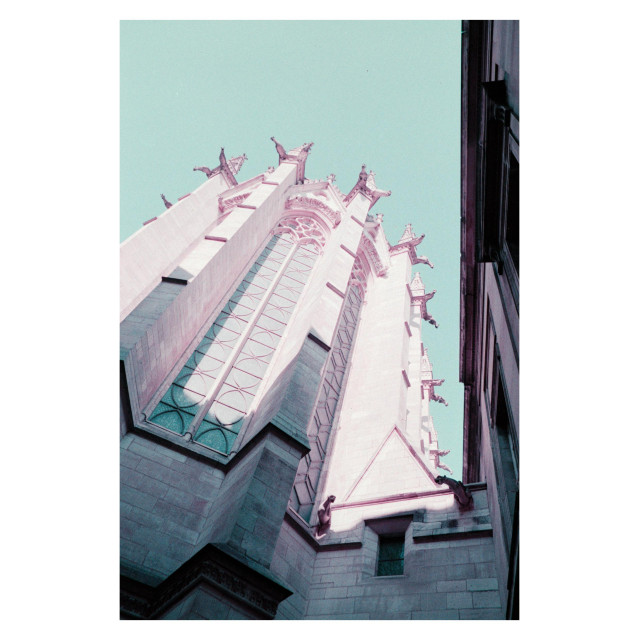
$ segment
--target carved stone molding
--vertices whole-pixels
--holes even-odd
[[[329,221],[333,228],[337,227],[341,221],[341,216],[340,212],[331,208],[326,204],[322,202],[317,198],[300,195],[299,194],[288,198],[285,204],[285,208],[288,210],[295,209],[312,210],[320,214]]]
[[[218,198],[218,208],[220,213],[225,214],[236,206],[244,202],[251,194],[251,192],[247,192],[242,194],[224,199],[221,197]]]
[[[359,251],[364,255],[368,262],[372,267],[376,275],[379,277],[385,276],[388,271],[388,266],[384,265],[377,249],[372,241],[363,233],[360,243],[360,247]]]

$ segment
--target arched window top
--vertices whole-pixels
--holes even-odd
[[[301,216],[297,215],[283,218],[273,232],[276,235],[288,233],[292,235],[294,240],[298,244],[310,245],[307,248],[319,254],[323,253],[323,248],[329,233],[325,226],[316,218],[309,216]]]

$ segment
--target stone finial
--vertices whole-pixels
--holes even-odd
[[[327,181],[329,184],[333,184],[336,179],[336,178],[335,174],[332,173],[327,176]]]
[[[165,194],[161,194],[161,197],[164,203],[166,208],[168,209],[174,205],[166,199],[164,195]]]
[[[375,193],[379,197],[387,197],[391,195],[391,190],[385,191],[381,190],[377,187],[374,179],[375,175],[373,171],[370,171],[369,175],[366,181],[366,186],[371,192]]]
[[[460,506],[469,508],[472,507],[473,499],[471,492],[464,486],[462,482],[441,475],[434,479],[437,484],[445,484],[451,488],[454,494],[455,499]]]
[[[330,527],[331,515],[331,505],[336,499],[334,495],[330,495],[323,504],[323,508],[318,511],[319,522],[317,526],[316,536],[319,537],[323,535],[327,532]]]
[[[417,237],[413,230],[411,222],[406,225],[406,226],[402,236],[397,244],[401,244],[405,242],[409,242]]]
[[[230,160],[228,164],[231,171],[233,175],[237,175],[243,164],[247,159],[245,152],[242,156],[235,157]]]
[[[422,280],[419,272],[416,272],[411,282],[410,287],[413,290],[425,290],[425,286]]]

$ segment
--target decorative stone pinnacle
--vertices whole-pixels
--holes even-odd
[[[420,289],[425,291],[425,286],[422,280],[419,272],[416,272],[414,277],[411,282],[410,287],[412,289]]]
[[[391,191],[383,191],[377,188],[374,178],[374,174],[371,170],[370,174],[366,172],[366,165],[363,164],[356,183],[349,193],[344,199],[344,204],[347,206],[353,199],[357,193],[361,193],[368,198],[371,202],[369,209],[375,204],[380,197],[386,197],[391,195]]]
[[[401,244],[407,242],[416,238],[416,236],[413,230],[411,222],[406,225],[406,226],[402,236],[397,244]]]
[[[228,164],[231,171],[233,175],[237,175],[242,166],[244,162],[248,159],[245,153],[241,156],[235,157],[230,160]]]

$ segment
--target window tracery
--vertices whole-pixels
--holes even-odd
[[[319,393],[314,415],[308,427],[307,434],[311,450],[300,462],[294,486],[291,495],[291,505],[301,517],[310,521],[319,483],[322,467],[327,454],[329,439],[341,392],[349,356],[351,350],[366,289],[366,271],[359,257],[355,260],[338,328],[334,338],[325,373]]]
[[[273,236],[150,415],[148,421],[224,454],[229,454],[293,311],[325,242],[324,233],[316,221],[305,217],[291,217],[281,221]]]

